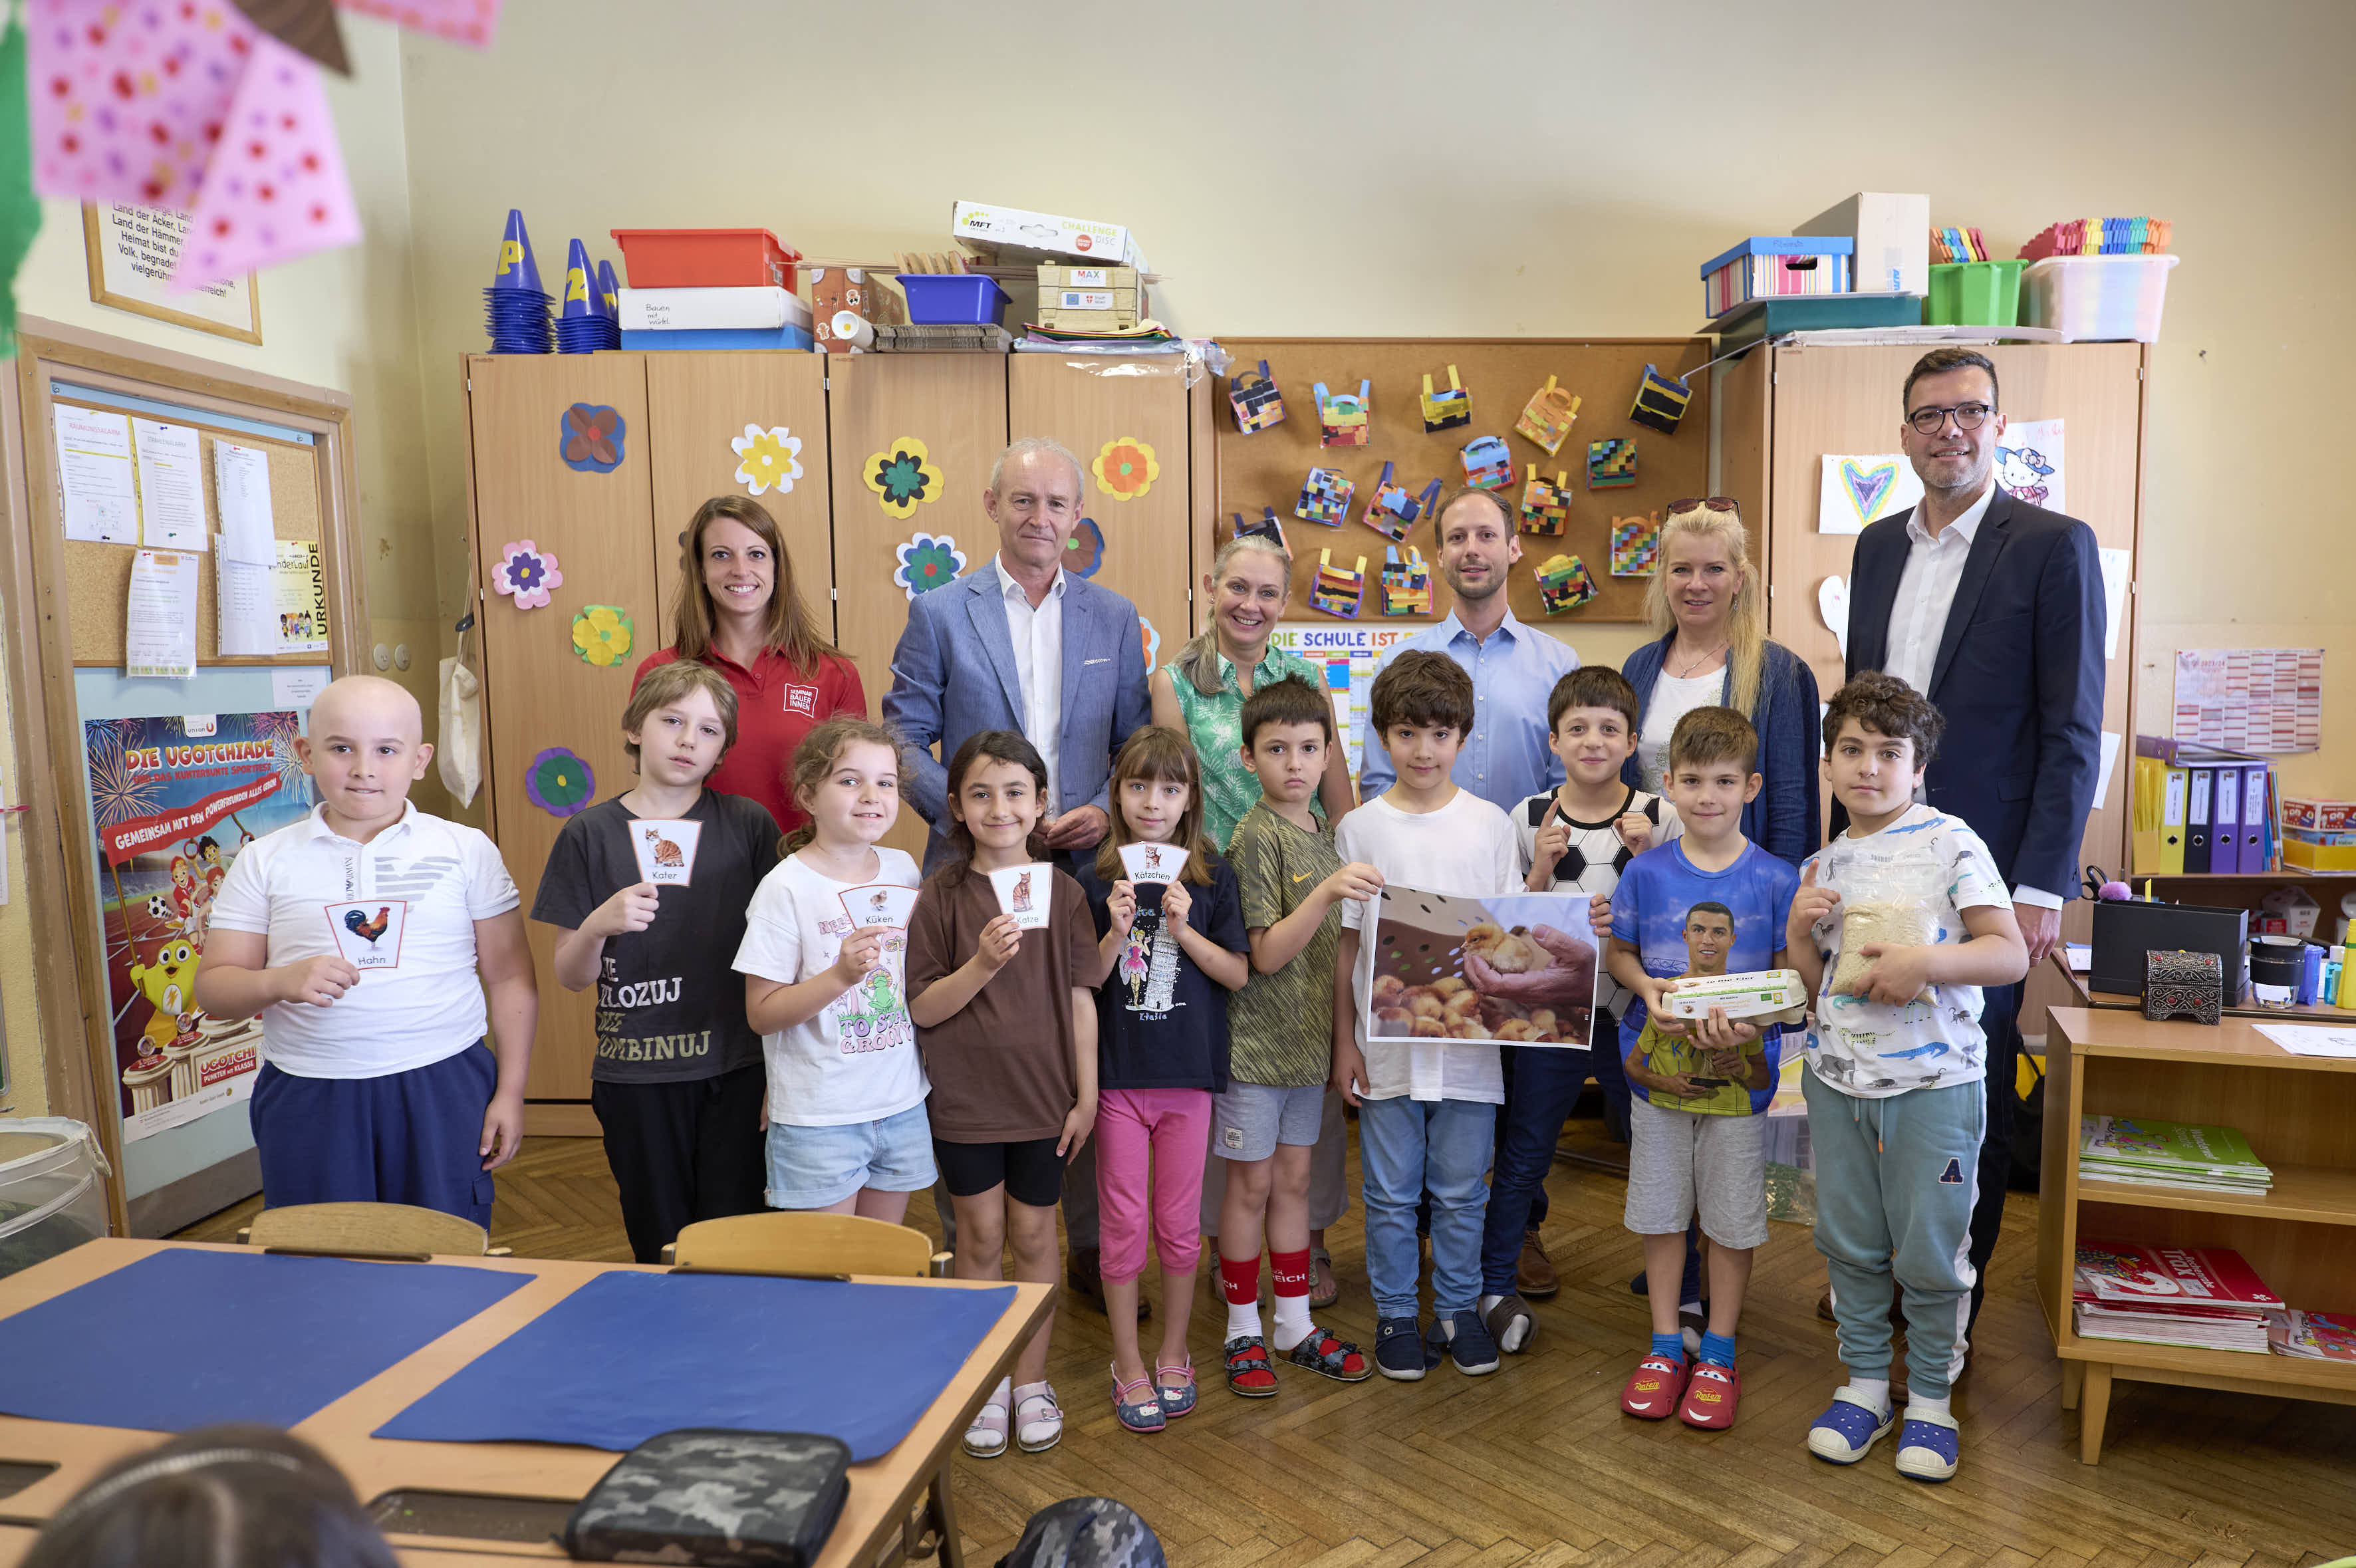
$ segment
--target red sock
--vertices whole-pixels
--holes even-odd
[[[1231,1305],[1256,1305],[1258,1298],[1260,1261],[1256,1254],[1248,1259],[1237,1260],[1221,1257],[1219,1266],[1225,1299]],[[1300,1254],[1305,1261],[1307,1254]]]
[[[1279,1298],[1309,1295],[1312,1288],[1312,1253],[1308,1248],[1293,1251],[1270,1253],[1274,1296]]]

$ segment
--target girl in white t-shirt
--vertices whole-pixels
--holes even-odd
[[[776,1208],[851,1213],[899,1224],[912,1192],[929,1187],[937,1177],[925,1101],[928,1091],[906,1006],[904,974],[906,926],[921,875],[908,854],[876,843],[897,820],[899,745],[890,730],[858,716],[836,716],[811,729],[794,753],[790,783],[793,800],[812,820],[783,840],[783,857],[755,892],[734,967],[746,976],[746,1014],[754,1028],[763,1032],[767,1071],[767,1203]]]

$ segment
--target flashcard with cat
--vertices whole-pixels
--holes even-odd
[[[1187,857],[1183,850],[1174,845],[1139,842],[1119,846],[1119,853],[1127,873],[1127,879],[1135,884],[1169,884],[1175,881],[1183,869]]]
[[[1024,930],[1043,929],[1049,924],[1054,895],[1054,867],[1045,864],[1034,863],[996,869],[988,874],[1002,912],[1013,916],[1019,928]]]
[[[339,954],[362,972],[395,971],[399,966],[407,903],[400,899],[367,899],[331,904],[325,907],[328,927]]]
[[[658,886],[689,886],[702,823],[691,821],[635,819],[627,825],[642,881]]]

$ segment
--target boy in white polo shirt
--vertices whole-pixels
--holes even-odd
[[[537,991],[518,892],[491,842],[478,831],[417,812],[406,797],[432,760],[418,704],[400,685],[373,676],[349,676],[328,684],[316,700],[298,753],[322,800],[310,817],[254,842],[235,860],[216,900],[196,991],[199,1006],[223,1019],[262,1015],[264,1046],[250,1110],[268,1207],[326,1201],[390,1201],[432,1208],[489,1225],[495,1170],[519,1148],[525,1077],[537,1015]]]

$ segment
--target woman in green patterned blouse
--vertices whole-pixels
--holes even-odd
[[[1223,852],[1237,823],[1259,795],[1258,781],[1241,759],[1240,714],[1244,701],[1260,682],[1296,675],[1323,691],[1323,672],[1299,655],[1270,646],[1270,637],[1289,603],[1290,557],[1264,535],[1248,534],[1231,540],[1219,550],[1203,583],[1212,601],[1211,625],[1150,679],[1153,722],[1188,734],[1201,759],[1205,801],[1205,833]],[[1356,804],[1345,753],[1338,746],[1331,751],[1314,807],[1330,825]]]

